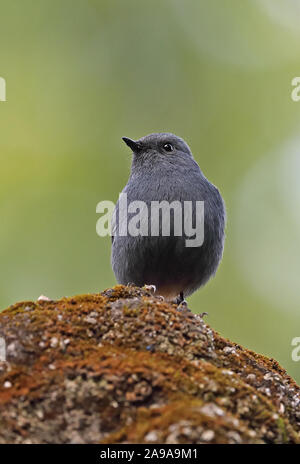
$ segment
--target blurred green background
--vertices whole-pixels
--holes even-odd
[[[300,3],[292,0],[149,0],[80,0],[1,0],[0,55],[0,74],[7,82],[7,102],[0,102],[0,273],[0,307],[4,308],[18,300],[36,299],[41,293],[53,298],[81,293],[100,291],[116,283],[110,265],[110,239],[96,236],[96,204],[102,200],[116,200],[127,180],[130,167],[130,153],[121,140],[121,136],[137,138],[155,131],[171,131],[186,139],[206,176],[220,188],[226,202],[228,217],[226,246],[223,261],[215,279],[189,299],[193,311],[210,313],[206,320],[224,336],[276,359],[300,382],[300,364],[291,360],[291,340],[300,334],[299,314],[300,302],[300,188],[299,183],[300,161],[300,104],[291,100],[291,79],[300,74]]]

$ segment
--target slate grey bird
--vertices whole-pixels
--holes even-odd
[[[186,246],[186,240],[190,237],[183,228],[180,236],[175,229],[175,210],[170,209],[170,236],[164,236],[161,218],[156,236],[149,231],[147,236],[127,233],[126,237],[119,233],[121,219],[120,198],[114,212],[111,262],[117,281],[122,284],[132,283],[138,286],[149,284],[155,285],[158,294],[169,300],[176,298],[178,303],[201,287],[215,274],[223,254],[225,231],[225,208],[223,200],[217,188],[207,180],[194,158],[188,145],[184,140],[171,133],[154,133],[135,141],[123,136],[124,141],[131,149],[133,154],[130,178],[122,193],[127,195],[127,203],[142,201],[150,208],[156,202],[166,201],[170,203],[175,201],[184,207],[187,201],[191,204],[192,222],[198,224],[195,216],[197,211],[196,202],[204,202],[204,215],[202,221],[204,239],[201,246]],[[147,223],[150,230],[151,222],[151,213]],[[134,216],[131,212],[128,220]]]

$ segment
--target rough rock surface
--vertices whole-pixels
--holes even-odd
[[[300,388],[275,361],[252,352],[221,337],[207,325],[201,317],[186,310],[180,312],[173,306],[152,295],[149,290],[132,287],[117,286],[100,294],[79,296],[53,301],[21,302],[0,313],[0,336],[4,337],[7,347],[7,362],[0,362],[0,443],[217,443],[300,443]]]

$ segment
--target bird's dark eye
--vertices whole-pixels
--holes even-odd
[[[173,145],[169,143],[165,143],[163,146],[164,150],[168,152],[172,152],[174,150]]]

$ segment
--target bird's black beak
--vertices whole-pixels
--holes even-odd
[[[122,137],[122,139],[132,150],[132,151],[136,153],[140,151],[141,147],[139,143],[131,139],[126,137]]]

